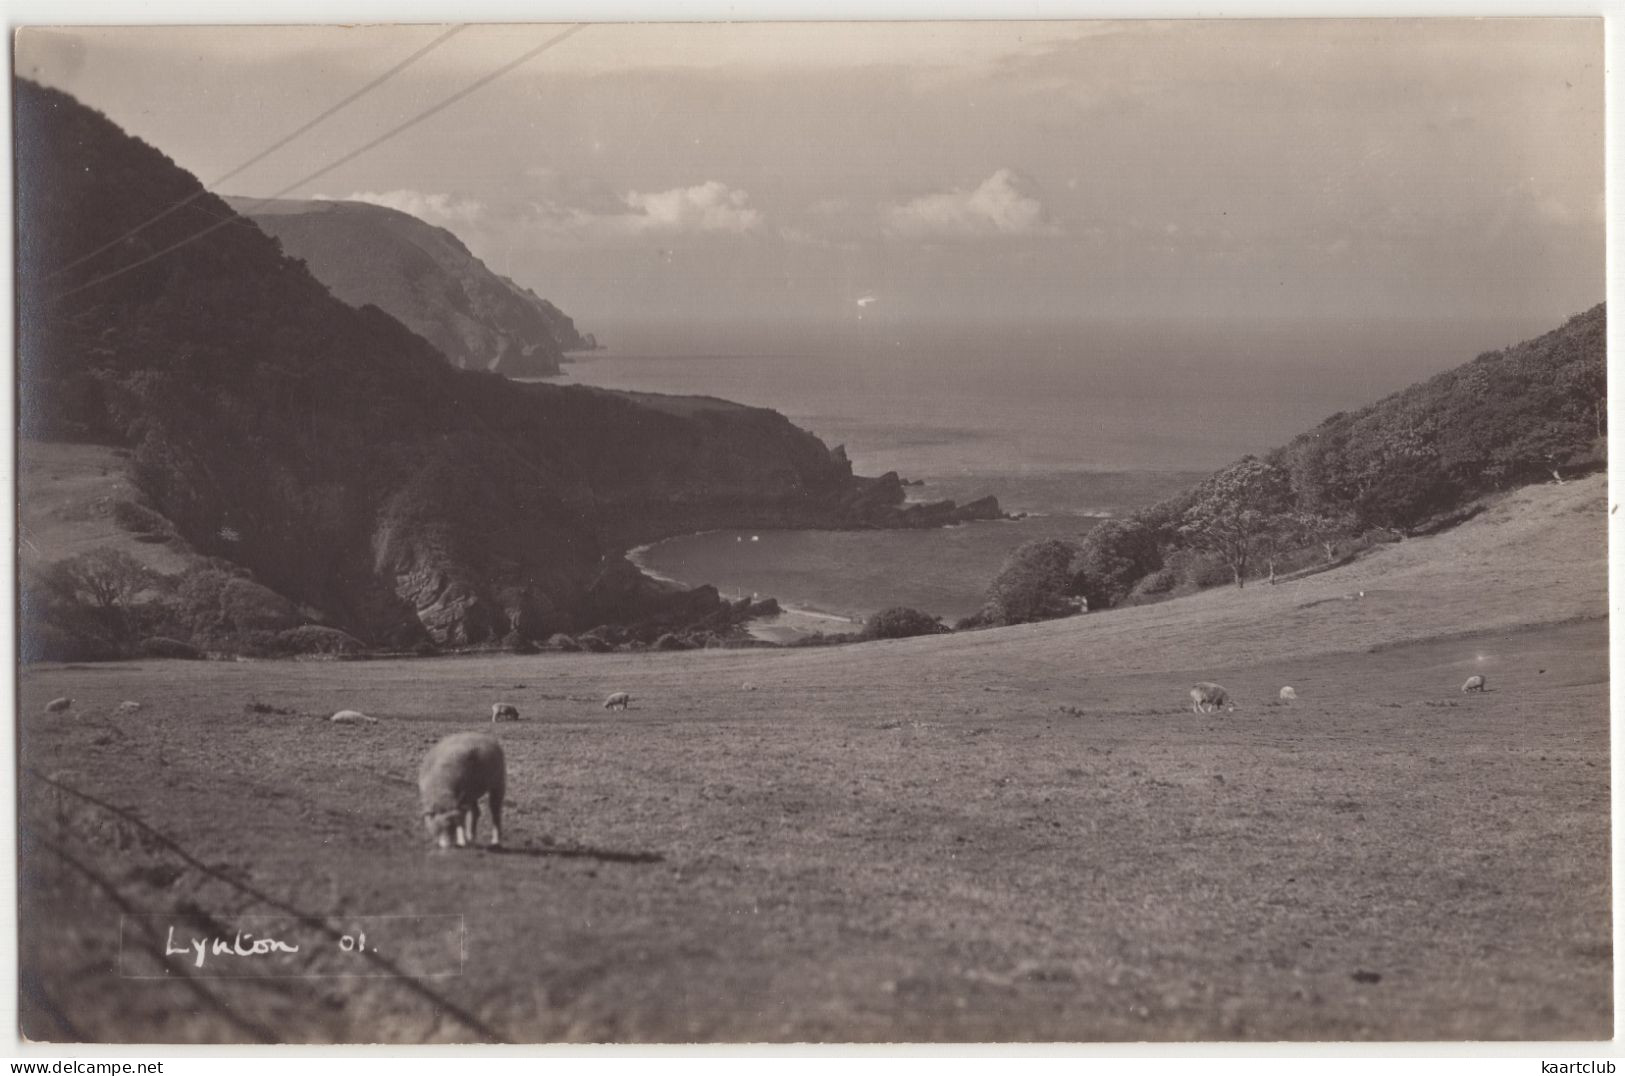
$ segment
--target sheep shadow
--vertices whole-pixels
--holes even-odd
[[[492,854],[541,858],[589,859],[602,862],[646,864],[664,862],[666,857],[661,853],[605,849],[588,846],[563,846],[559,847],[535,846],[516,847],[504,845],[499,847],[484,846],[484,850]]]

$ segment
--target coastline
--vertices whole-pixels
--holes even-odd
[[[787,642],[820,632],[827,634],[847,634],[859,632],[865,623],[862,618],[806,606],[779,603],[781,611],[777,616],[757,618],[745,622],[744,627],[753,637],[771,642]],[[646,555],[653,546],[666,542],[724,532],[736,528],[717,528],[667,538],[634,547],[622,554],[638,571],[651,579],[691,589],[703,585],[715,586],[723,599],[732,600],[755,596],[714,583],[696,583],[679,579],[654,569],[647,564]]]

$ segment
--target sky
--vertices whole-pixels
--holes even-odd
[[[385,142],[286,195],[358,199],[400,208],[456,232],[491,267],[555,301],[582,324],[679,321],[832,322],[859,318],[1000,323],[1154,319],[1185,321],[1521,321],[1537,332],[1604,298],[1603,35],[1600,18],[589,25]],[[17,39],[17,72],[73,93],[210,184],[443,34],[447,26],[81,28],[27,29]],[[466,27],[314,129],[219,186],[221,193],[271,196],[560,35],[562,24]]]

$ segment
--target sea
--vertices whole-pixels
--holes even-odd
[[[1338,411],[1353,409],[1486,351],[1537,335],[1542,326],[1441,322],[1282,321],[1273,323],[1107,321],[1045,324],[913,324],[848,317],[838,321],[591,325],[606,350],[575,354],[557,382],[666,393],[707,395],[775,409],[832,446],[843,444],[858,474],[900,473],[912,501],[967,500],[993,494],[1017,520],[977,522],[928,531],[716,531],[678,537],[630,551],[632,560],[650,574],[690,585],[711,584],[727,596],[775,597],[787,613],[754,629],[763,638],[785,641],[807,633],[861,630],[863,619],[888,606],[910,606],[951,621],[977,612],[1000,565],[1020,544],[1040,538],[1077,538],[1100,522],[1177,492],[1237,458],[1279,445]]]

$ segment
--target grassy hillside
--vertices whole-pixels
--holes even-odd
[[[1482,356],[1354,412],[1339,413],[1277,450],[1239,460],[1191,489],[1093,529],[1073,546],[1071,563],[1049,595],[1051,605],[1062,608],[1066,596],[1083,596],[1094,610],[1168,597],[1223,583],[1235,583],[1325,567],[1384,540],[1449,528],[1479,509],[1481,500],[1525,484],[1595,471],[1606,465],[1606,309],[1601,304],[1537,339]],[[991,605],[985,619],[1001,619]]]
[[[140,494],[130,473],[129,452],[103,445],[21,441],[18,446],[18,553],[25,571],[42,571],[63,559],[101,549],[114,549],[131,556],[155,572],[177,573],[185,570],[193,559],[166,540],[149,540],[120,521],[121,507],[139,503]]]
[[[1276,587],[1229,589],[1099,617],[824,650],[483,658],[422,663],[162,663],[30,667],[22,673],[23,1029],[44,1039],[199,1041],[1186,1040],[1598,1039],[1612,1035],[1605,485],[1598,477],[1522,488],[1452,532],[1384,547],[1357,565]],[[150,968],[165,924],[206,931],[236,915],[301,916],[316,946],[280,970],[334,970],[333,940],[366,915],[462,915],[468,961],[457,979],[390,977],[424,957],[424,943],[401,937],[363,961],[369,979],[128,979],[112,974],[120,952]],[[483,726],[497,700],[515,702],[526,720],[499,728],[512,774],[507,853],[430,853],[417,816],[413,773],[424,749],[449,731]],[[1197,678],[1223,682],[1242,704],[1234,714],[1194,716],[1185,693]],[[323,718],[343,706],[379,715],[377,726],[335,727]],[[634,695],[624,716],[598,707],[611,689]],[[1489,676],[1489,693],[1459,692],[1470,672]],[[66,716],[40,712],[60,694],[79,700]],[[1302,697],[1294,707],[1269,705],[1288,682]],[[125,698],[145,704],[133,717],[112,713]]]
[[[512,377],[535,377],[558,373],[562,352],[585,347],[571,319],[550,303],[485,267],[454,234],[399,211],[366,203],[278,201],[267,204],[255,199],[228,197],[227,202],[277,239],[286,253],[305,262],[311,272],[339,298],[353,306],[375,305],[433,343],[458,368],[488,370]]]
[[[774,412],[743,407],[649,407],[629,397],[578,387],[514,384],[490,373],[453,370],[429,344],[377,309],[345,306],[259,230],[234,224],[198,233],[234,215],[163,156],[61,93],[18,80],[20,307],[21,434],[27,439],[110,445],[127,449],[140,495],[192,549],[249,573],[288,602],[372,645],[469,644],[584,629],[601,622],[721,609],[715,595],[679,596],[640,578],[618,555],[634,545],[692,530],[729,526],[896,525],[909,520],[896,478],[856,479],[845,460]],[[26,606],[42,616],[82,598],[57,589]],[[179,204],[180,208],[100,254],[96,248]],[[70,617],[51,638],[69,639],[84,618]],[[86,639],[88,652],[126,641]]]

